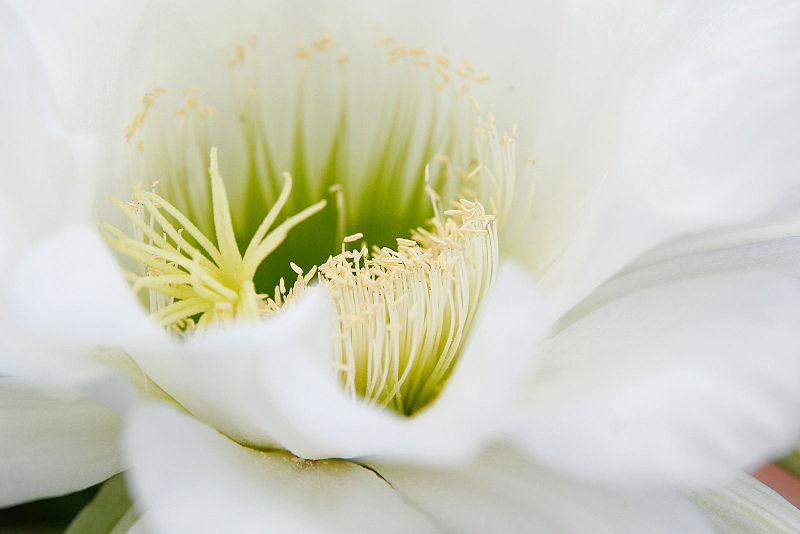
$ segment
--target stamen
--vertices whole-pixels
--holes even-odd
[[[398,249],[379,248],[371,257],[358,251],[346,251],[330,259],[320,267],[321,280],[333,293],[339,317],[333,367],[348,394],[410,415],[423,408],[437,396],[447,378],[460,351],[478,305],[494,278],[498,259],[497,242],[493,217],[486,214],[481,203],[462,200],[459,209],[447,210],[447,220],[432,219],[430,229],[420,228],[412,233],[412,239],[397,238]],[[345,242],[352,242],[362,237],[357,235]]]

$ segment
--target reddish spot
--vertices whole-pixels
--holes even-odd
[[[770,487],[775,491],[780,494],[788,501],[800,509],[800,481],[776,465],[772,464],[768,464],[752,474],[764,484]]]

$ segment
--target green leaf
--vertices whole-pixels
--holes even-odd
[[[138,514],[133,506],[126,489],[123,474],[119,473],[106,481],[94,499],[86,505],[83,509],[73,520],[64,534],[119,534],[124,533],[138,520]]]
[[[780,467],[791,474],[796,478],[800,478],[800,449],[796,450],[790,455],[776,462]]]

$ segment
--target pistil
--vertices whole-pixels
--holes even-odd
[[[216,245],[197,228],[190,219],[168,201],[154,192],[144,190],[140,184],[133,188],[133,202],[113,201],[133,224],[139,234],[138,239],[129,237],[113,226],[102,223],[106,239],[114,249],[144,264],[144,275],[127,272],[135,291],[148,288],[154,318],[176,332],[194,331],[220,321],[238,319],[253,320],[269,313],[280,306],[269,302],[269,298],[256,293],[253,277],[260,264],[285,240],[290,230],[325,207],[326,201],[322,200],[289,217],[278,226],[270,230],[288,199],[292,186],[291,174],[284,173],[284,186],[278,198],[264,218],[242,256],[236,241],[226,189],[219,171],[217,151],[214,147],[210,153],[210,176]],[[299,276],[301,282],[307,283],[306,277]]]

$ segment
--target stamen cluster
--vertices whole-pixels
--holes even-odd
[[[397,238],[397,251],[387,247],[375,248],[371,255],[364,244],[360,250],[344,251],[319,267],[320,278],[333,294],[338,313],[338,327],[334,365],[347,393],[410,415],[424,407],[436,397],[449,375],[464,342],[481,300],[493,281],[498,261],[497,238],[493,216],[486,214],[481,203],[462,200],[454,208],[431,220],[430,229],[420,228],[412,233],[412,239]]]

